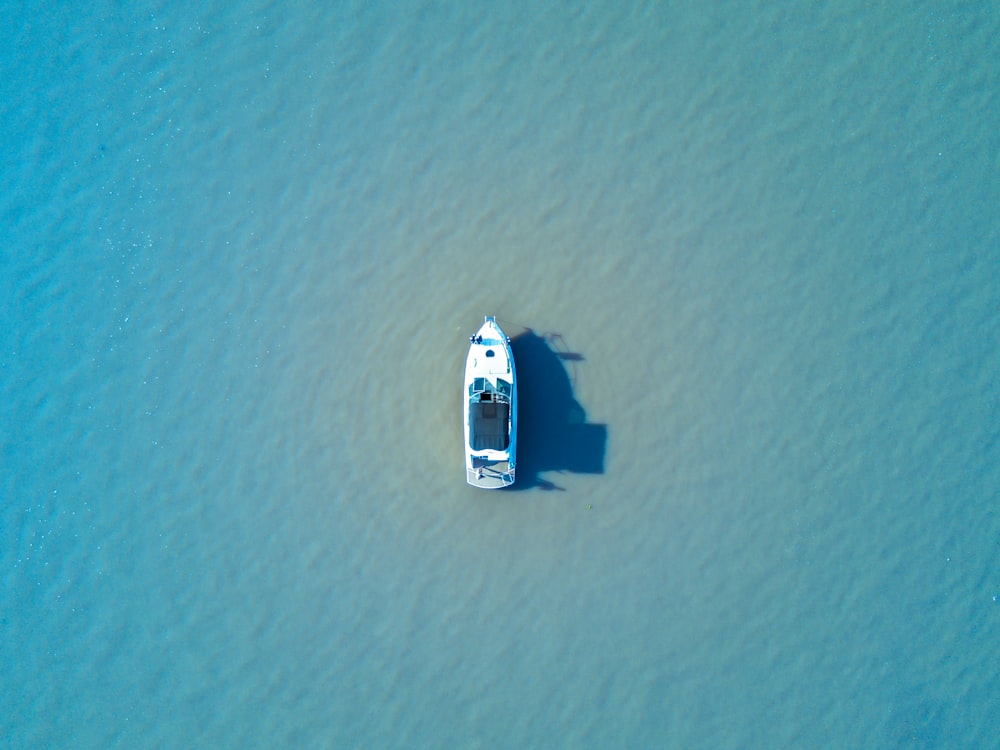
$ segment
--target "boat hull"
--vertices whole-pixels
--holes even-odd
[[[487,316],[482,326],[470,339],[470,346],[466,362],[463,397],[464,434],[466,479],[470,485],[486,489],[496,489],[512,485],[515,481],[517,406],[516,371],[509,340],[492,316]]]

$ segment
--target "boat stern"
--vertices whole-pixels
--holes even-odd
[[[513,485],[515,477],[515,467],[506,460],[501,461],[480,460],[473,456],[473,467],[466,466],[468,484],[479,488],[490,489],[497,489]]]

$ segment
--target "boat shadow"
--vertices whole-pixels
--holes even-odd
[[[529,329],[510,340],[517,374],[518,421],[517,428],[517,479],[511,490],[520,490],[538,487],[548,490],[564,489],[541,476],[543,472],[568,472],[590,474],[603,474],[607,437],[607,425],[588,423],[585,410],[574,397],[575,364],[582,361],[584,356],[568,350],[560,334],[539,335]]]

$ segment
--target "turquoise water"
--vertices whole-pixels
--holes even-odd
[[[631,748],[996,747],[1000,728],[1000,522],[996,509],[1000,485],[1000,161],[1000,10],[963,3],[661,4],[295,4],[2,5],[0,252],[0,494],[0,733],[4,747]],[[491,313],[515,336],[527,326],[561,352],[580,418],[606,429],[599,471],[538,467],[538,482],[518,492],[483,493],[464,484],[459,399],[467,337]]]

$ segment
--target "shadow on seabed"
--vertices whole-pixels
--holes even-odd
[[[517,447],[517,479],[511,490],[539,487],[546,489],[563,489],[540,476],[542,472],[603,473],[607,438],[607,425],[587,423],[585,410],[574,397],[573,382],[564,363],[575,363],[584,360],[581,354],[560,350],[566,345],[559,334],[538,335],[529,329],[510,340],[517,374],[518,402]]]

